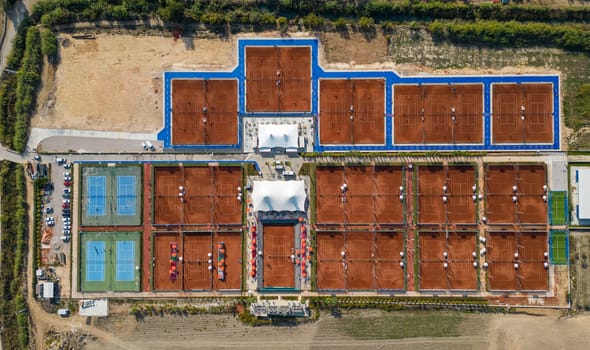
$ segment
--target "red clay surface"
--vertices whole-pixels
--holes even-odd
[[[246,112],[311,112],[311,47],[260,47],[246,47]]]
[[[172,84],[172,144],[179,145],[217,145],[238,144],[238,119],[237,115],[238,107],[237,80],[173,79]]]
[[[317,251],[317,288],[321,290],[342,290],[346,288],[345,275],[341,256],[340,252],[344,250],[344,234],[340,233],[320,233],[319,231],[316,235]]]
[[[241,224],[241,205],[236,199],[237,188],[242,182],[241,167],[184,167],[154,167],[155,202],[155,224]],[[179,186],[184,186],[186,191],[185,202],[181,202],[179,196]]]
[[[295,242],[295,229],[293,224],[288,225],[264,225],[263,232],[264,265],[263,276],[263,288],[274,287],[295,288],[295,266],[290,257],[292,255]]]
[[[473,233],[449,233],[448,240],[448,254],[450,263],[447,271],[450,289],[463,290],[473,290],[477,289],[477,270],[473,265],[474,260],[472,253],[476,251],[476,235]]]
[[[483,90],[482,85],[396,85],[394,89],[394,144],[416,144],[483,143]],[[452,110],[453,106],[455,110],[454,115]]]
[[[189,232],[182,235],[178,233],[155,233],[154,238],[154,290],[217,290],[228,289],[235,290],[241,288],[241,233],[229,232],[218,232],[214,234],[210,232]],[[169,276],[170,262],[170,246],[171,242],[176,242],[179,250],[179,255],[183,257],[184,262],[178,264],[178,273],[176,281],[170,280]],[[218,242],[224,242],[226,251],[225,256],[225,280],[218,280],[217,273],[218,252],[216,246]],[[214,271],[209,271],[208,253],[212,254],[211,258]]]
[[[494,143],[551,143],[553,138],[553,84],[492,84],[492,135]],[[524,112],[524,120],[521,118]],[[522,111],[523,105],[525,109]]]
[[[543,224],[547,223],[547,203],[543,201],[543,187],[546,183],[546,170],[544,164],[529,164],[525,165],[488,165],[486,171],[486,214],[490,223],[526,223]],[[517,186],[517,203],[513,203],[513,186]]]
[[[400,290],[404,289],[404,270],[400,266],[400,252],[404,252],[404,235],[401,233],[376,233],[375,240],[375,257],[376,261],[375,270],[377,289],[386,290]]]
[[[321,144],[385,144],[385,81],[381,79],[322,79],[319,83],[320,87],[319,126]]]
[[[329,290],[345,289],[350,290],[399,290],[404,289],[404,270],[400,266],[400,252],[404,252],[404,237],[402,233],[389,233],[355,232],[339,233],[317,232],[317,283],[318,289]],[[346,254],[344,258],[340,255],[343,250]]]
[[[420,276],[420,289],[449,289],[446,273],[443,264],[443,252],[447,251],[446,244],[446,239],[444,233],[437,232],[435,233],[419,233],[419,254]]]
[[[183,276],[182,268],[179,268],[176,281],[169,278],[170,262],[170,243],[176,242],[179,251],[182,251],[182,242],[180,234],[176,233],[160,233],[153,236],[153,257],[154,259],[152,264],[153,268],[153,284],[154,290],[182,290],[183,288],[182,282]]]
[[[521,288],[524,290],[548,290],[548,271],[544,268],[543,263],[548,260],[544,258],[544,253],[548,251],[548,247],[547,234],[543,232],[521,232],[518,236],[518,244],[519,258],[521,261],[521,267],[519,273]]]
[[[472,265],[474,260],[472,254],[476,249],[476,234],[471,232],[463,233],[449,233],[448,240],[443,232],[421,232],[419,238],[420,289],[427,290],[440,290],[444,289],[459,290],[473,290],[477,289],[477,270]],[[447,269],[444,268],[444,252],[448,252],[446,261],[448,265]]]
[[[403,183],[403,175],[402,168],[398,166],[356,167],[347,167],[329,166],[329,167],[316,167],[316,201],[317,223],[341,223],[356,224],[379,223],[404,223],[404,217],[403,212],[404,208],[403,204],[399,199],[399,188]],[[343,197],[340,186],[346,182],[348,189]]]
[[[472,187],[475,183],[475,172],[473,166],[418,166],[419,220],[420,223],[448,223],[452,224],[475,223],[475,205],[472,199],[473,192]],[[447,203],[443,203],[443,186],[447,186]]]

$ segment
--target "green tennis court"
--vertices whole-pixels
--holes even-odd
[[[81,232],[80,237],[80,283],[81,291],[88,292],[117,291],[140,291],[141,238],[140,232]]]
[[[81,172],[82,176],[81,201],[82,207],[81,220],[83,226],[132,226],[141,224],[142,176],[142,169],[138,166],[83,166]]]
[[[568,264],[569,254],[569,241],[568,237],[567,232],[561,231],[551,231],[549,240],[550,252],[550,262],[555,265],[564,265]]]
[[[549,194],[550,216],[550,225],[567,225],[567,211],[568,213],[567,204],[567,192],[563,191],[551,191]]]

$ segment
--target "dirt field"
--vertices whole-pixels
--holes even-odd
[[[172,143],[183,145],[238,144],[238,122],[237,118],[238,104],[238,85],[237,80],[231,80],[173,79],[172,84]]]
[[[571,270],[572,300],[572,306],[576,309],[590,311],[590,268],[589,270],[590,259],[589,255],[590,249],[590,235],[586,232],[570,232],[570,252]]]
[[[234,42],[215,39],[199,39],[175,42],[171,37],[158,37],[98,34],[94,40],[74,39],[71,35],[60,34],[59,64],[55,73],[55,80],[49,82],[42,88],[50,93],[41,93],[41,96],[47,95],[47,99],[39,103],[40,109],[38,115],[32,120],[32,127],[82,129],[135,132],[155,132],[163,126],[162,107],[162,74],[164,70],[213,69],[229,69],[236,64],[232,59],[235,48]]]
[[[547,203],[543,201],[543,185],[547,184],[546,175],[546,170],[543,164],[517,165],[488,165],[486,171],[486,215],[490,223],[518,223],[545,224],[547,221]],[[516,186],[516,192],[514,192],[513,186]],[[513,197],[518,198],[516,203]]]
[[[320,89],[320,103],[319,107],[320,133],[320,144],[385,144],[385,81],[381,79],[323,79],[319,81]]]
[[[114,315],[101,321],[95,332],[99,339],[85,348],[91,350],[110,349],[156,349],[169,348],[182,349],[205,348],[228,349],[246,348],[269,349],[279,348],[306,349],[392,349],[457,350],[478,349],[495,350],[506,349],[533,350],[547,348],[564,348],[576,350],[586,349],[586,340],[590,335],[587,325],[590,321],[590,316],[584,315],[572,318],[561,318],[559,313],[551,311],[535,315],[517,314],[467,314],[442,312],[408,313],[402,312],[388,313],[377,310],[343,311],[336,317],[324,313],[317,322],[296,326],[274,327],[248,327],[241,324],[232,315],[178,316],[151,316],[137,322],[133,316],[125,314]],[[419,335],[426,333],[436,333],[444,336],[431,337]]]
[[[553,135],[553,88],[551,84],[492,84],[492,107],[493,123],[492,128],[493,142],[498,143],[551,143]]]
[[[483,87],[479,85],[426,85],[422,86],[412,85],[394,86],[394,142],[402,144],[477,143],[482,143],[483,133]]]
[[[246,111],[251,112],[311,112],[311,47],[246,47]]]

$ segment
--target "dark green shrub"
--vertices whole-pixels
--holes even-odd
[[[56,35],[50,30],[46,29],[41,32],[41,49],[43,54],[47,56],[51,59],[55,58],[57,56],[58,44]]]

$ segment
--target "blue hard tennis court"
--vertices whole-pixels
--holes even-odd
[[[103,282],[105,279],[105,241],[88,241],[86,245],[87,256],[86,263],[86,280],[93,282]]]
[[[130,216],[136,215],[136,205],[137,201],[136,184],[136,176],[124,175],[126,176],[117,176],[117,215],[121,215]]]
[[[88,202],[87,209],[88,215],[97,216],[104,216],[106,212],[106,177],[93,175],[94,176],[88,176],[87,181],[87,186]]]
[[[135,241],[116,241],[116,281],[133,281],[135,278]]]

